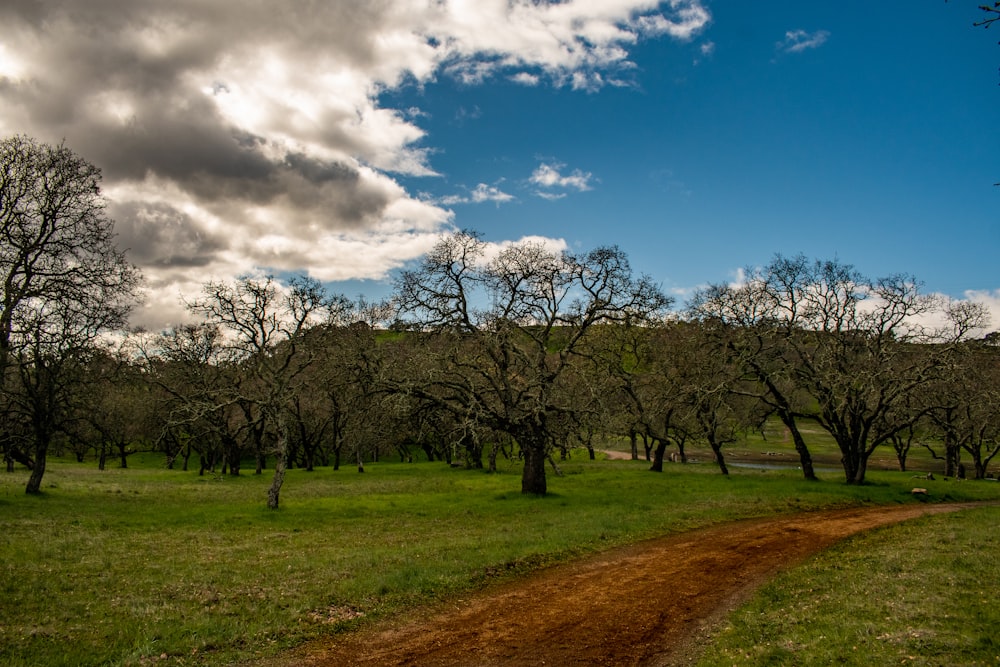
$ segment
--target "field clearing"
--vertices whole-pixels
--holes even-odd
[[[865,667],[869,665],[960,666],[993,665],[1000,663],[1000,605],[996,605],[995,592],[1000,589],[1000,538],[995,527],[1000,523],[1000,508],[994,505],[949,515],[928,516],[849,538],[767,584],[716,631],[698,667],[717,665],[846,665]]]
[[[23,494],[23,473],[0,475],[0,663],[7,665],[54,665],[233,664],[274,654],[312,638],[379,619],[550,564],[641,539],[737,519],[832,507],[914,503],[912,473],[872,471],[869,485],[849,488],[834,474],[815,484],[803,481],[796,470],[737,468],[725,479],[712,462],[667,465],[664,474],[647,473],[645,461],[588,461],[582,451],[561,465],[565,476],[550,478],[550,495],[540,499],[519,494],[520,463],[504,461],[498,474],[449,468],[440,463],[368,463],[364,475],[352,470],[289,471],[280,511],[268,511],[264,504],[270,476],[213,477],[163,469],[160,457],[133,457],[132,468],[98,471],[93,463],[51,462],[40,498]],[[938,480],[921,482],[934,501],[1000,500],[1000,484]]]

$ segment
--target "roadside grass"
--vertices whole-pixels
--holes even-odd
[[[1000,507],[986,507],[914,520],[853,537],[774,580],[757,593],[754,598],[730,617],[698,664],[704,667],[719,665],[868,665],[963,666],[1000,664],[1000,608],[995,599],[1000,586]]]
[[[162,458],[134,456],[128,469],[97,470],[95,465],[51,460],[41,497],[23,494],[24,474],[0,474],[0,664],[16,667],[31,665],[199,665],[238,664],[275,653],[308,639],[394,614],[545,565],[615,545],[734,519],[837,506],[920,502],[911,495],[911,474],[872,471],[869,484],[853,488],[837,481],[805,482],[796,470],[736,469],[725,479],[712,462],[667,466],[663,474],[646,473],[646,462],[587,460],[580,454],[560,464],[565,476],[550,479],[550,495],[540,499],[519,494],[520,465],[505,461],[499,474],[449,468],[439,463],[374,463],[362,475],[350,470],[288,471],[280,511],[267,511],[264,500],[271,476],[215,477],[162,469]],[[921,480],[933,500],[1000,500],[1000,484]]]

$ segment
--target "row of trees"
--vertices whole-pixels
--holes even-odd
[[[878,447],[893,446],[902,464],[915,442],[933,448],[953,475],[964,452],[981,478],[998,449],[997,391],[1000,386],[1000,347],[972,336],[986,324],[984,310],[966,302],[945,303],[923,294],[909,275],[871,280],[841,262],[779,256],[737,285],[713,285],[698,292],[682,313],[647,277],[635,276],[619,248],[602,248],[583,254],[553,252],[532,242],[496,249],[469,231],[446,236],[415,267],[400,274],[392,301],[375,305],[328,294],[318,282],[301,276],[284,285],[264,276],[207,284],[189,309],[198,322],[163,332],[105,336],[123,326],[139,284],[138,273],[113,246],[112,223],[103,214],[95,169],[65,150],[17,138],[3,142],[0,181],[3,233],[4,308],[0,315],[0,369],[3,373],[0,445],[10,471],[17,462],[31,468],[27,491],[38,492],[48,450],[54,443],[84,456],[95,451],[101,466],[113,455],[125,467],[129,453],[141,448],[161,450],[170,465],[187,465],[194,455],[201,470],[239,475],[249,459],[258,473],[275,463],[267,505],[278,507],[286,466],[339,465],[348,455],[363,469],[363,459],[393,450],[405,457],[418,447],[430,458],[495,470],[498,456],[521,458],[523,493],[546,493],[546,466],[573,447],[594,448],[595,439],[625,436],[646,443],[653,469],[660,469],[669,446],[683,459],[687,442],[708,443],[725,474],[725,445],[774,417],[783,423],[796,444],[806,478],[816,478],[800,425],[806,420],[827,430],[840,448],[847,483],[863,484],[869,457]]]

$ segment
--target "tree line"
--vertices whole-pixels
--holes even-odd
[[[29,468],[28,493],[38,493],[50,449],[127,466],[130,452],[160,450],[168,466],[231,475],[274,469],[267,504],[278,508],[286,467],[358,465],[379,456],[411,457],[419,449],[427,459],[495,471],[500,456],[522,462],[521,492],[546,494],[546,471],[576,447],[590,452],[610,437],[644,443],[653,470],[661,470],[668,448],[683,461],[687,443],[707,443],[725,475],[727,444],[777,418],[793,439],[805,478],[815,479],[811,455],[799,427],[806,422],[827,430],[841,451],[845,482],[863,484],[869,458],[878,447],[892,447],[903,469],[911,446],[927,446],[953,476],[969,460],[975,477],[984,477],[1000,446],[997,393],[1000,388],[1000,351],[996,335],[978,336],[986,324],[984,308],[922,294],[916,279],[902,274],[873,280],[842,262],[779,256],[738,283],[703,287],[681,309],[647,277],[634,274],[623,251],[612,246],[581,253],[555,252],[536,242],[494,248],[473,231],[451,233],[397,279],[393,296],[383,303],[348,300],[303,275],[281,284],[274,277],[253,275],[206,285],[188,307],[194,322],[159,332],[125,332],[142,281],[138,271],[114,245],[113,222],[105,216],[98,170],[66,149],[15,136],[0,143],[0,269],[4,283],[0,327],[0,446],[8,471]]]

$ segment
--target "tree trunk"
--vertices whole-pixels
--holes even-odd
[[[524,457],[524,466],[522,476],[522,494],[537,495],[545,495],[547,491],[547,485],[545,467],[546,457],[544,443],[530,443],[522,442],[522,450]]]
[[[960,453],[957,447],[950,447],[946,446],[946,461],[945,476],[950,477],[957,476],[957,470],[960,463]]]
[[[268,492],[268,496],[267,505],[269,509],[277,509],[279,505],[280,491],[284,480],[285,470],[285,457],[283,452],[279,452],[276,456],[276,462],[274,476]]]
[[[897,458],[897,460],[900,472],[906,472],[907,457],[910,446],[909,442],[904,442],[902,438],[897,435],[893,435],[891,438],[892,445]]]
[[[466,453],[468,467],[475,469],[483,469],[482,452],[482,446],[472,434],[466,432],[463,436],[460,443]]]
[[[817,481],[818,479],[815,473],[811,455],[793,416],[782,410],[778,413],[780,419],[789,431],[792,437],[795,449],[799,455],[801,468],[805,479],[811,481]]]
[[[274,476],[268,492],[268,496],[267,505],[269,509],[277,509],[279,506],[279,500],[281,488],[283,483],[286,469],[286,461],[288,450],[288,434],[282,419],[280,417],[276,420],[277,428],[275,454],[276,459]]]
[[[497,473],[497,457],[500,450],[500,446],[499,443],[494,441],[491,447],[490,453],[488,459],[488,472],[493,473]]]
[[[729,473],[725,460],[721,446],[714,438],[710,438],[709,441],[710,446],[716,458],[716,461],[723,475],[728,475]]]
[[[637,434],[635,430],[631,430],[629,434],[630,440],[630,446],[631,456],[632,460],[638,460]]]
[[[859,462],[855,476],[854,484],[860,485],[865,483],[866,474],[867,466],[867,456],[863,456]]]
[[[666,440],[656,439],[656,446],[653,454],[651,466],[649,470],[655,472],[663,472],[663,461],[666,449],[668,445]]]
[[[48,443],[37,443],[35,447],[35,452],[34,465],[31,470],[31,474],[28,482],[26,486],[26,493],[34,495],[41,493],[41,483],[46,467],[47,453]]]
[[[945,450],[945,470],[944,475],[948,477],[955,476],[960,457],[960,447],[958,439],[954,433],[953,429],[949,427],[945,429],[945,436],[944,440]]]
[[[318,447],[318,443],[308,440],[305,435],[299,435],[302,439],[302,447],[304,462],[305,463],[304,467],[307,472],[313,472],[316,458],[316,454]]]
[[[845,473],[846,483],[850,485],[860,485],[864,483],[865,479],[867,463],[867,455],[858,447],[849,444],[847,445],[841,445],[842,457],[842,462]]]

